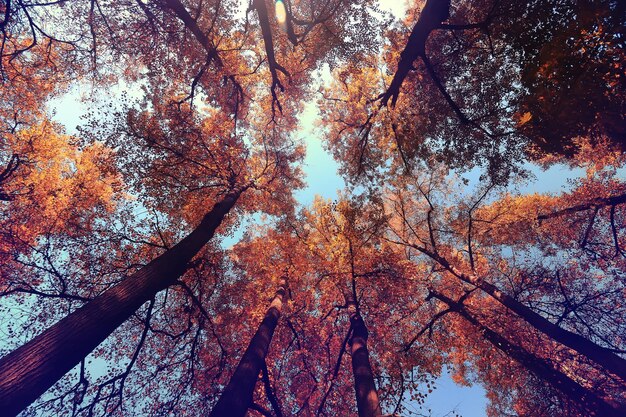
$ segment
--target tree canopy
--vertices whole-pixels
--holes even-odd
[[[384,2],[343,0],[0,0],[0,416],[71,416],[432,416],[427,400],[442,375],[449,373],[457,384],[480,384],[486,390],[488,416],[621,416],[626,414],[626,137],[624,80],[626,3],[615,0],[408,0],[404,15],[390,13]],[[332,200],[317,195],[309,205],[300,204],[298,193],[305,188],[306,141],[301,138],[304,108],[313,104],[317,110],[315,134],[335,160],[347,186]],[[558,166],[569,175],[567,187],[556,189],[547,170]],[[52,109],[81,90],[79,109]],[[81,114],[79,127],[63,125],[63,112]],[[533,177],[552,192],[539,193],[530,186]]]

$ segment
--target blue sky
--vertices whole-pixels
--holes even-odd
[[[321,134],[315,126],[317,111],[314,103],[308,103],[301,117],[300,126],[298,137],[303,140],[307,148],[307,152],[303,169],[306,175],[307,188],[297,192],[296,197],[299,203],[306,205],[311,204],[316,194],[328,199],[335,199],[338,195],[337,191],[344,188],[345,182],[337,173],[338,165],[329,153],[324,150]],[[454,410],[463,417],[486,417],[485,409],[487,402],[484,389],[476,384],[471,387],[466,387],[455,384],[447,373],[436,381],[436,389],[427,398],[424,407],[420,410],[416,403],[408,404],[408,410],[416,412],[431,408],[432,417],[442,417]]]
[[[303,113],[300,119],[300,127],[297,137],[305,142],[307,151],[303,169],[306,175],[307,188],[296,192],[296,198],[300,204],[307,205],[311,204],[316,194],[328,199],[333,199],[337,197],[337,190],[345,188],[345,183],[341,177],[337,174],[338,165],[329,153],[325,151],[323,147],[321,134],[315,124],[318,115],[314,102],[307,104]]]
[[[337,198],[337,191],[345,188],[345,183],[337,173],[338,165],[329,153],[324,150],[320,131],[315,126],[317,115],[315,101],[308,103],[301,117],[300,128],[297,135],[308,147],[303,169],[306,175],[307,188],[296,192],[296,198],[301,205],[310,205],[316,194],[329,199]],[[485,409],[487,402],[484,389],[478,384],[468,387],[456,385],[449,375],[445,374],[436,381],[437,388],[427,398],[424,408],[430,408],[432,417],[442,417],[448,415],[452,410],[464,417],[486,417]],[[569,178],[580,175],[581,171],[573,172],[562,166],[555,166],[545,173],[537,168],[532,169],[538,179],[520,187],[520,192],[554,192],[561,191]],[[79,86],[69,94],[51,104],[56,109],[57,115],[56,119],[64,124],[70,134],[76,133],[74,128],[81,123],[81,117],[91,105],[84,103],[80,103],[78,99],[80,95]],[[391,11],[398,16],[403,15],[405,8],[405,2],[401,0],[381,0],[383,8]],[[477,181],[479,172],[476,170],[463,176],[470,180],[470,184]],[[242,230],[234,238],[225,240],[224,244],[229,247],[241,236]],[[126,88],[113,89],[107,99],[111,99]],[[418,411],[416,404],[410,404],[409,410]]]
[[[345,187],[345,182],[337,173],[338,165],[329,153],[324,150],[320,129],[316,128],[317,110],[314,101],[307,104],[300,120],[300,129],[296,136],[306,144],[307,152],[303,168],[306,178],[307,187],[296,192],[296,198],[301,205],[309,205],[317,194],[329,199],[334,199],[338,196],[337,192]],[[486,417],[485,409],[486,403],[485,393],[481,386],[465,387],[456,385],[448,375],[444,375],[437,382],[437,388],[428,396],[424,409],[428,408],[432,409],[432,417],[443,417],[453,409],[464,417]],[[75,87],[69,94],[51,103],[51,108],[56,114],[55,119],[65,125],[69,134],[77,134],[76,127],[82,123],[81,116],[87,112],[92,105],[80,102],[81,91],[79,87]],[[242,236],[247,224],[243,223],[241,228],[233,237],[224,239],[223,246],[228,247],[235,243]],[[111,96],[119,94],[125,88],[113,89]],[[417,404],[411,404],[408,408],[417,412]],[[257,216],[253,216],[249,221],[254,222]]]
[[[339,165],[323,147],[322,134],[316,123],[318,115],[314,99],[307,104],[301,117],[299,130],[295,135],[306,144],[307,151],[303,168],[306,178],[306,187],[296,193],[296,200],[304,206],[311,204],[317,194],[328,199],[335,199],[346,184],[337,172]],[[437,388],[428,397],[424,408],[431,408],[432,417],[443,417],[453,410],[464,417],[486,417],[485,409],[487,402],[484,389],[478,384],[468,387],[458,385],[446,373],[436,381]],[[519,191],[524,193],[541,192],[560,192],[566,187],[568,178],[574,178],[583,174],[582,170],[571,171],[568,167],[556,165],[545,171],[528,165],[536,178],[518,187]],[[64,124],[69,134],[76,134],[76,126],[82,123],[81,116],[87,112],[92,105],[80,102],[81,88],[76,86],[69,94],[51,103],[51,109],[56,112],[56,120]],[[246,227],[245,222],[234,236],[224,239],[223,245],[228,248],[241,237]],[[479,169],[462,175],[468,179],[470,187],[478,182]],[[109,100],[127,89],[125,86],[110,90]],[[252,216],[249,222],[258,221],[257,216]]]

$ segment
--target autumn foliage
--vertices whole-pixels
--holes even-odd
[[[626,414],[626,202],[624,119],[624,1],[413,0],[393,15],[387,2],[340,0],[89,0],[37,2],[2,0],[0,10],[0,416],[359,416],[431,416],[429,397],[441,378],[451,377],[458,385],[481,384],[488,400],[487,416],[622,416]],[[333,200],[316,195],[309,205],[302,204],[308,143],[320,139],[348,185]],[[307,124],[315,124],[315,138],[301,138]],[[458,416],[452,399],[446,410]]]

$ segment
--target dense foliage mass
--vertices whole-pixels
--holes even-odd
[[[614,0],[411,0],[402,16],[393,15],[375,0],[55,0],[0,0],[0,415],[47,416],[390,416],[429,415],[426,398],[446,371],[460,384],[480,383],[487,392],[489,416],[622,416],[626,414],[626,208],[625,53],[626,2]],[[294,194],[305,186],[302,165],[307,151],[299,136],[302,110],[313,102],[318,107],[318,132],[348,185],[333,202],[320,197],[304,208]],[[541,194],[520,191],[534,174],[545,183],[552,181],[540,169],[568,166],[571,177],[565,191]],[[83,90],[80,127],[64,126],[52,107]]]

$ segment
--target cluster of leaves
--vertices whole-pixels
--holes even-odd
[[[490,415],[569,416],[624,412],[626,383],[618,365],[625,351],[626,187],[624,180],[624,5],[618,1],[414,1],[401,21],[387,16],[374,0],[252,0],[246,5],[234,0],[4,1],[0,5],[0,312],[1,354],[7,354],[128,282],[162,258],[182,249],[176,243],[205,232],[203,244],[175,259],[186,259],[157,291],[136,287],[143,303],[25,412],[29,415],[208,415],[222,394],[283,280],[287,282],[287,299],[248,407],[251,415],[337,416],[363,412],[351,365],[358,343],[365,343],[378,415],[428,415],[427,397],[446,368],[460,384],[480,383],[487,389]],[[317,99],[325,142],[352,188],[331,202],[318,197],[310,207],[296,209],[295,191],[304,186],[300,165],[306,152],[297,139],[298,117],[306,100]],[[529,159],[545,166],[563,162],[587,172],[560,195],[513,194],[508,187]],[[74,86],[88,86],[103,107],[92,107],[77,136],[68,135],[46,106]],[[484,168],[479,185],[472,190],[454,172]],[[261,218],[234,247],[219,239]],[[121,84],[132,91],[121,98],[107,95]],[[219,219],[210,216],[227,200],[233,203]],[[567,341],[581,337],[592,352]],[[332,80],[317,78],[329,67]]]
[[[409,10],[405,19],[387,30],[384,54],[369,55],[357,65],[350,65],[337,70],[319,102],[324,120],[328,120],[327,135],[328,146],[342,166],[344,174],[355,181],[370,177],[373,171],[382,170],[394,172],[412,168],[417,162],[434,158],[452,168],[468,169],[474,166],[485,166],[489,177],[499,183],[506,182],[510,174],[519,171],[518,162],[526,158],[536,160],[548,154],[572,155],[577,153],[576,137],[588,137],[596,144],[608,137],[614,148],[623,150],[624,81],[621,72],[624,59],[623,36],[624,12],[622,3],[604,1],[579,3],[567,1],[533,2],[511,2],[498,0],[474,2],[441,2],[449,5],[448,14],[437,11],[436,2],[424,2]]]

